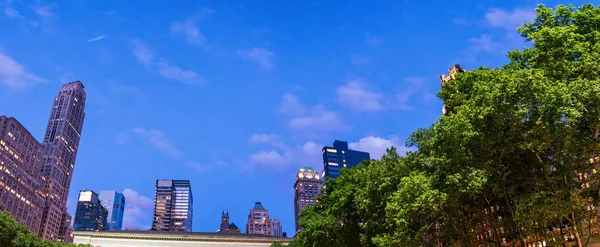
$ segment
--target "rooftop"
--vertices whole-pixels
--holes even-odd
[[[120,231],[95,232],[85,231],[76,231],[72,233],[76,237],[109,238],[126,239],[151,240],[149,239],[164,241],[178,241],[182,240],[189,241],[214,241],[216,240],[226,242],[244,241],[269,242],[277,241],[285,243],[291,241],[291,238],[278,237],[259,234],[250,234],[211,232],[180,232],[158,231],[139,231],[124,230]]]
[[[262,202],[256,202],[254,207],[253,210],[266,210],[262,204],[260,203]]]

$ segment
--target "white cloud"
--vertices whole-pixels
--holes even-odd
[[[381,103],[382,98],[383,95],[368,88],[366,84],[360,80],[356,79],[358,80],[353,80],[344,85],[340,86],[336,89],[338,103],[343,106],[346,106],[356,111],[379,111],[385,109]]]
[[[238,50],[238,54],[241,58],[255,62],[259,64],[261,68],[267,71],[270,71],[273,67],[273,61],[274,53],[266,49],[262,48],[255,47],[250,49],[244,50]]]
[[[476,51],[481,51],[493,53],[498,52],[503,50],[503,48],[501,44],[497,42],[494,41],[491,35],[487,34],[483,34],[478,37],[473,37],[469,39],[469,42],[473,43],[472,49]]]
[[[119,144],[124,144],[128,142],[129,140],[129,139],[128,135],[121,133],[119,134],[115,137],[115,141]]]
[[[288,127],[293,130],[308,131],[334,131],[345,130],[350,127],[344,123],[339,115],[336,111],[327,110],[324,105],[319,104],[312,108],[305,107],[296,96],[288,93],[283,95],[280,107],[280,112],[288,117]]]
[[[517,28],[526,22],[530,22],[534,20],[536,16],[536,11],[532,8],[533,9],[516,8],[509,12],[501,9],[496,8],[492,8],[488,10],[485,16],[485,20],[488,25],[492,27],[496,27],[505,29],[508,31],[515,32]]]
[[[147,230],[151,227],[147,224],[152,220],[151,216],[152,214],[151,212],[153,208],[153,201],[149,198],[141,195],[137,192],[131,189],[127,188],[122,191],[122,192],[126,199],[124,216],[123,223],[123,229],[134,229]]]
[[[47,21],[52,18],[56,17],[57,15],[51,11],[55,4],[54,3],[49,5],[41,5],[39,0],[38,2],[37,0],[35,8],[34,9],[35,14],[39,16],[44,20]]]
[[[189,20],[181,22],[177,22],[171,25],[170,30],[173,35],[182,35],[186,37],[187,42],[193,45],[202,45],[206,43],[206,38],[199,29],[193,20]]]
[[[106,36],[104,35],[100,35],[91,39],[89,39],[85,42],[93,42],[102,40],[106,38]]]
[[[158,63],[159,70],[159,74],[165,78],[169,80],[179,81],[188,84],[196,84],[203,83],[204,79],[199,75],[195,72],[190,70],[185,70],[178,67],[170,64],[163,60]]]
[[[321,150],[323,146],[310,141],[303,144],[290,147],[286,146],[282,146],[280,150],[261,151],[250,155],[248,167],[246,168],[253,168],[262,166],[270,168],[281,169],[292,167],[313,166],[318,166],[320,163],[321,155]]]
[[[368,136],[359,140],[358,142],[349,143],[349,148],[353,150],[362,151],[370,153],[371,159],[379,159],[386,153],[386,149],[392,147],[392,146],[396,147],[397,151],[400,155],[404,155],[408,149],[404,145],[400,145],[398,139],[394,138],[390,139],[387,139],[379,137],[372,136]]]
[[[150,49],[148,48],[144,42],[140,41],[133,41],[132,43],[134,47],[133,54],[139,62],[144,63],[147,67],[153,60],[154,56],[154,52]]]
[[[273,165],[271,166],[282,165],[287,162],[286,161],[283,156],[276,151],[260,151],[262,152],[255,153],[250,156],[250,161],[248,162],[252,165],[259,164]]]
[[[181,157],[182,153],[170,139],[166,136],[164,132],[152,129],[134,128],[133,132],[146,141],[157,150],[163,153],[173,157]]]
[[[16,89],[20,89],[28,87],[30,85],[37,83],[43,83],[47,81],[31,73],[26,71],[21,65],[11,58],[4,54],[0,52],[0,83],[8,87]]]
[[[212,166],[204,165],[194,161],[190,161],[185,164],[188,166],[188,167],[196,171],[196,172],[203,173],[209,172],[214,170],[217,166]]]
[[[249,144],[255,145],[256,144],[267,143],[271,143],[279,140],[280,138],[280,136],[275,134],[255,134],[251,136],[249,140],[248,139]]]

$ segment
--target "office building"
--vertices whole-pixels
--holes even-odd
[[[301,229],[298,223],[299,221],[299,215],[301,211],[308,205],[314,204],[316,196],[320,193],[320,189],[322,184],[322,180],[321,180],[318,172],[310,167],[302,167],[298,172],[296,176],[296,180],[294,186],[294,203],[295,221],[296,233],[300,232]]]
[[[154,207],[154,213],[152,230],[159,231],[177,231],[192,232],[193,207],[193,201],[191,185],[189,180],[156,180],[156,187]]]
[[[123,221],[124,211],[126,200],[123,194],[115,191],[99,191],[99,198],[104,208],[108,211],[107,224],[107,231],[121,230]]]
[[[73,233],[74,229],[72,225],[71,226],[72,221],[72,217],[69,213],[65,212],[63,215],[63,218],[61,222],[61,226],[59,230],[59,237],[57,240],[61,242],[68,243],[72,243],[73,239]]]
[[[59,230],[62,224],[63,214],[67,211],[66,206],[68,196],[77,154],[85,116],[84,112],[86,99],[86,95],[83,84],[78,81],[63,85],[59,91],[57,96],[54,100],[43,141],[44,151],[42,161],[42,174],[45,178],[45,188],[46,200],[39,234],[41,238],[54,241],[60,238],[64,239],[66,236],[59,236]]]
[[[30,132],[15,119],[4,116],[0,116],[0,210],[4,210],[10,213],[16,221],[28,227],[31,232],[38,233],[40,229],[40,223],[44,206],[43,181],[41,177],[41,166],[43,149],[41,144],[32,136]]]
[[[253,208],[250,212],[248,216],[248,221],[246,225],[246,234],[258,234],[272,236],[282,236],[282,225],[280,219],[271,219],[269,216],[268,210],[264,208],[261,202],[256,202]]]
[[[240,233],[240,229],[234,223],[230,223],[230,220],[228,210],[227,212],[223,211],[222,214],[220,228],[219,232],[222,233]]]
[[[347,142],[343,141],[335,140],[332,147],[324,147],[322,150],[324,167],[322,175],[323,182],[327,178],[335,178],[339,177],[341,169],[345,167],[350,168],[354,167],[366,160],[370,160],[370,155],[366,152],[351,150],[349,150]]]
[[[99,199],[98,194],[90,190],[82,190],[79,194],[76,211],[75,213],[74,226],[74,231],[105,231],[107,223],[108,212],[102,205]]]

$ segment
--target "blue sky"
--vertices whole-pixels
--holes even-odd
[[[125,226],[145,228],[151,225],[152,203],[155,179],[190,179],[194,188],[194,231],[215,231],[219,228],[221,210],[229,210],[232,219],[244,232],[247,215],[256,201],[261,201],[273,217],[282,219],[285,232],[294,233],[293,186],[296,170],[305,165],[322,171],[320,149],[338,139],[348,141],[352,148],[369,152],[377,159],[389,145],[403,146],[405,138],[417,128],[429,126],[441,114],[441,102],[434,95],[440,88],[439,75],[457,62],[469,70],[480,65],[497,66],[506,61],[505,52],[525,45],[514,29],[521,23],[533,18],[536,1],[410,1],[296,1],[98,1],[84,0],[46,1],[4,0],[0,17],[0,97],[0,114],[16,117],[41,141],[54,97],[62,83],[81,79],[87,90],[87,113],[70,193],[69,211],[73,212],[78,191],[83,189],[124,191],[128,201]],[[560,2],[545,1],[551,7]]]

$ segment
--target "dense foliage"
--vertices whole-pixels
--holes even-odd
[[[453,115],[443,116],[431,126],[414,132],[406,143],[415,150],[401,158],[392,147],[382,159],[365,162],[352,169],[343,169],[340,178],[327,181],[317,204],[302,211],[300,224],[304,230],[293,242],[293,246],[338,246],[342,247],[365,246],[502,246],[504,242],[518,246],[544,241],[548,246],[561,246],[566,242],[579,246],[586,246],[597,233],[599,226],[597,221],[600,186],[593,159],[599,152],[600,108],[600,7],[587,4],[579,7],[559,6],[553,9],[538,5],[536,20],[519,27],[518,32],[531,43],[531,48],[509,52],[510,62],[500,68],[478,68],[461,74],[437,94],[452,111]]]
[[[0,246],[5,247],[92,247],[91,245],[87,245],[81,244],[77,245],[73,244],[68,244],[57,242],[44,241],[37,237],[37,235],[29,231],[26,226],[22,225],[15,221],[9,213],[4,211],[0,211]]]

